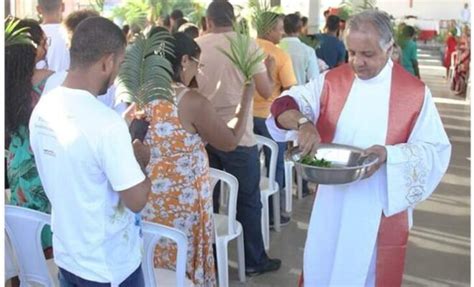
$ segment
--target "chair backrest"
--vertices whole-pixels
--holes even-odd
[[[154,265],[154,251],[157,244],[161,237],[166,237],[176,242],[177,246],[176,278],[176,287],[184,287],[185,285],[186,272],[187,252],[188,248],[187,243],[187,236],[180,230],[159,224],[145,221],[142,221],[143,243],[144,253],[142,257],[142,265],[146,286],[156,286],[160,279],[155,278]]]
[[[13,248],[13,252],[19,268],[18,273],[20,281],[27,286],[32,282],[38,283],[44,286],[54,286],[54,282],[50,274],[43,251],[41,240],[41,233],[43,228],[46,224],[50,224],[50,215],[27,208],[9,205],[5,205],[5,229]]]
[[[451,66],[453,66],[454,67],[457,63],[458,61],[459,51],[454,51],[451,55],[451,62],[450,60]]]
[[[270,158],[268,178],[269,178],[269,184],[270,188],[274,189],[275,188],[274,183],[275,185],[276,170],[278,151],[278,146],[276,142],[271,139],[259,135],[255,135],[259,149],[260,151],[261,147],[266,147],[270,149],[270,154],[271,152]]]
[[[211,190],[213,190],[213,188],[217,182],[221,181],[221,192],[220,196],[223,197],[223,192],[227,191],[229,195],[225,198],[228,198],[227,205],[228,229],[230,234],[236,234],[236,220],[237,204],[238,186],[238,182],[237,178],[227,172],[212,168],[210,168],[210,172]],[[229,188],[223,188],[224,183]]]
[[[4,252],[5,256],[4,255],[5,273],[5,282],[13,277],[18,276],[18,267],[16,261],[17,261],[13,254],[13,249],[11,245],[10,240],[5,230],[5,245],[4,243],[5,248]]]

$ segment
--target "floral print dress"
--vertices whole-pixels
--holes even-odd
[[[150,124],[145,140],[151,149],[151,158],[147,168],[147,172],[152,182],[152,192],[145,208],[142,212],[143,219],[176,228],[184,232],[188,237],[187,274],[196,286],[216,286],[215,266],[212,245],[214,240],[212,198],[209,180],[209,166],[207,154],[202,140],[198,134],[193,134],[185,130],[178,119],[177,105],[165,100],[156,100],[145,106],[145,113]],[[162,239],[157,245],[154,258],[155,267],[175,270],[176,254],[176,247],[171,240]]]
[[[16,132],[10,134],[10,142],[6,151],[7,169],[7,175],[8,181],[11,191],[10,204],[36,210],[47,213],[51,213],[51,206],[42,185],[37,169],[33,153],[30,146],[28,126],[21,125]],[[43,228],[41,235],[41,241],[43,250],[52,246],[52,234],[49,224]],[[33,107],[36,105],[41,95],[48,76],[37,84],[33,85],[33,89],[31,93]]]

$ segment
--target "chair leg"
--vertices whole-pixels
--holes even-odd
[[[244,282],[246,281],[245,270],[245,259],[244,242],[243,229],[242,231],[237,238],[237,248],[238,268],[239,280],[240,282]]]
[[[278,190],[277,192],[272,195],[273,205],[273,213],[274,227],[275,231],[279,232],[281,231],[280,216],[280,194]]]
[[[302,177],[297,171],[296,175],[297,173],[297,196],[299,200],[303,198],[303,182]]]
[[[292,171],[293,169],[291,163],[289,163],[285,162],[285,212],[290,213],[292,212],[292,196],[293,182]]]
[[[264,243],[265,250],[269,250],[270,241],[269,236],[269,212],[268,197],[266,196],[262,196],[262,215],[261,219],[262,231],[262,235]]]
[[[229,286],[228,277],[228,257],[227,246],[228,242],[223,242],[223,240],[217,240],[216,245],[217,260],[218,268],[218,278],[219,286],[222,287],[227,287]]]

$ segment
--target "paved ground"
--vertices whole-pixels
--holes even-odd
[[[421,73],[423,79],[431,89],[448,135],[453,145],[452,157],[448,171],[442,182],[433,195],[417,207],[414,214],[414,226],[410,235],[403,286],[427,286],[431,287],[440,286],[469,286],[470,278],[470,105],[461,98],[453,96],[447,88],[446,80],[443,78],[445,71],[441,65],[439,52],[432,50],[419,51]],[[291,223],[287,226],[282,228],[282,233],[272,232],[270,255],[283,260],[283,265],[280,271],[252,278],[248,278],[245,284],[239,283],[235,268],[230,270],[231,286],[296,286],[302,267],[303,248],[306,237],[307,226],[314,196],[309,196],[300,201],[294,200],[294,212]],[[235,247],[231,247],[230,263],[235,266]]]

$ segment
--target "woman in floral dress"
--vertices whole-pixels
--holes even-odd
[[[171,41],[175,56],[165,55],[173,67],[173,83],[175,95],[175,104],[165,100],[156,100],[148,104],[144,109],[149,128],[144,141],[151,148],[151,157],[147,172],[152,182],[152,191],[147,205],[142,212],[143,219],[177,228],[188,235],[187,275],[196,286],[216,286],[215,266],[212,246],[214,239],[212,193],[209,180],[209,165],[204,141],[220,149],[229,151],[235,149],[245,129],[249,115],[253,93],[253,85],[244,86],[240,112],[235,126],[232,130],[217,114],[206,98],[188,87],[194,79],[201,64],[199,63],[200,49],[196,42],[183,33],[175,33]],[[155,267],[174,269],[176,258],[176,248],[169,240],[161,240],[155,251]],[[129,112],[133,114],[133,104]]]
[[[33,44],[17,44],[5,47],[5,97],[6,143],[7,177],[11,192],[10,204],[25,207],[44,212],[50,213],[50,204],[42,186],[29,142],[28,122],[33,108],[37,103],[42,92],[46,81],[53,72],[48,70],[41,70],[35,69],[35,64],[45,57],[47,49],[47,39],[38,22],[31,20],[21,20],[14,30],[26,27]],[[52,256],[52,236],[50,228],[46,226],[41,233],[42,245],[48,258]],[[12,18],[8,22],[16,20]]]

